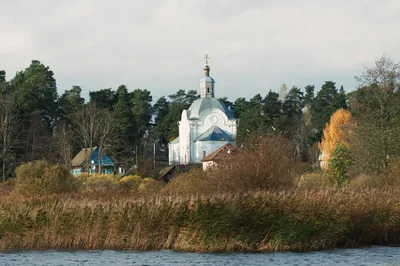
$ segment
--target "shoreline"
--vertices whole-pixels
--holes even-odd
[[[0,250],[0,254],[17,253],[40,252],[58,252],[62,253],[64,252],[68,253],[79,252],[100,252],[104,251],[127,252],[141,253],[156,252],[169,252],[178,253],[201,254],[227,255],[230,254],[252,254],[285,253],[289,253],[304,254],[316,252],[327,252],[337,250],[356,250],[360,249],[383,248],[400,248],[400,244],[396,244],[392,245],[362,245],[351,247],[339,247],[323,249],[306,251],[249,251],[238,251],[204,252],[193,251],[173,250],[164,249],[156,250],[147,250],[125,249],[63,249],[52,249],[54,248],[36,249],[35,248],[4,250]]]

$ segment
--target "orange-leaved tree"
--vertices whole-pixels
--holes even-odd
[[[329,123],[327,123],[323,131],[323,137],[321,141],[318,146],[322,153],[322,160],[321,167],[325,169],[327,168],[328,161],[331,154],[335,148],[337,144],[341,143],[347,145],[348,138],[354,130],[355,125],[352,119],[350,112],[342,108],[337,110],[331,117]]]

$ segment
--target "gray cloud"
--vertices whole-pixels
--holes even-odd
[[[353,76],[360,74],[365,66],[369,66],[385,52],[395,60],[400,59],[398,48],[400,24],[399,14],[400,6],[399,1],[364,1],[360,0],[346,1],[264,1],[216,0],[122,1],[83,1],[8,1],[0,4],[0,67],[8,71],[8,78],[12,78],[15,72],[26,68],[32,59],[40,60],[55,72],[60,92],[74,85],[80,85],[86,91],[126,84],[130,89],[139,88],[150,89],[155,97],[173,93],[178,89],[197,89],[202,73],[203,57],[206,52],[212,56],[210,62],[213,77],[217,80],[216,91],[217,96],[240,97],[250,97],[259,92],[265,94],[271,89],[277,91],[283,81],[289,86],[296,85],[302,87],[308,84],[314,84],[318,87],[326,80],[333,80],[349,90],[355,87]]]

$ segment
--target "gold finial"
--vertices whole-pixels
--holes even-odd
[[[210,59],[210,58],[207,53],[204,58],[206,61],[206,65],[208,65],[208,59]]]

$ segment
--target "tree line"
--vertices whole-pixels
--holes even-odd
[[[116,89],[108,88],[90,92],[88,102],[81,95],[82,89],[77,85],[59,95],[53,71],[38,60],[33,60],[25,70],[18,72],[11,80],[6,81],[6,71],[0,71],[0,139],[2,174],[3,180],[13,175],[15,167],[22,163],[42,159],[67,165],[71,165],[71,159],[81,148],[99,147],[116,161],[132,165],[135,155],[145,156],[147,148],[154,143],[161,147],[178,136],[178,124],[182,110],[187,109],[199,96],[196,90],[179,90],[173,94],[161,97],[153,104],[153,99],[150,91],[141,89],[130,90],[123,84]],[[308,85],[302,89],[295,86],[289,89],[284,84],[278,93],[271,90],[263,95],[259,93],[248,100],[242,97],[232,101],[225,97],[219,99],[231,110],[238,121],[237,141],[239,146],[248,138],[257,134],[279,134],[295,144],[294,152],[299,160],[307,162],[315,167],[319,151],[316,144],[321,141],[323,130],[333,113],[340,108],[349,108],[365,120],[365,132],[379,126],[379,132],[392,132],[393,128],[387,124],[398,118],[391,117],[399,110],[391,103],[396,100],[389,95],[373,96],[376,90],[374,81],[363,77],[363,87],[347,95],[342,85],[339,89],[334,81],[326,81],[317,91],[314,85]],[[387,156],[393,148],[387,147],[381,156]],[[382,112],[371,112],[371,106],[378,108]],[[384,121],[377,124],[375,120]],[[387,143],[387,138],[381,141]]]

